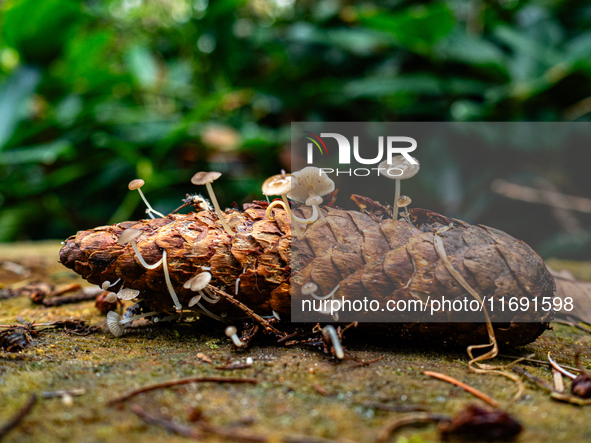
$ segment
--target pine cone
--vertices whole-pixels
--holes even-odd
[[[301,287],[310,281],[318,285],[318,295],[328,294],[338,285],[335,298],[354,299],[368,293],[377,300],[422,299],[445,296],[448,300],[463,297],[467,293],[448,271],[434,247],[434,234],[451,223],[454,227],[441,235],[449,261],[471,286],[487,298],[526,297],[530,300],[553,296],[554,283],[541,258],[525,244],[500,231],[480,226],[474,226],[421,209],[410,210],[412,224],[385,218],[382,210],[379,217],[368,212],[346,211],[330,207],[321,207],[323,218],[308,225],[298,225],[304,236],[292,237],[289,217],[283,209],[274,209],[274,221],[265,218],[266,202],[255,202],[244,205],[244,211],[227,212],[226,219],[237,234],[232,237],[226,233],[214,212],[207,211],[100,227],[70,237],[60,252],[60,261],[94,284],[121,279],[113,290],[123,287],[139,290],[141,299],[155,312],[171,311],[172,303],[161,266],[150,271],[141,265],[130,245],[121,246],[117,242],[122,232],[130,227],[143,231],[135,241],[146,263],[154,263],[162,258],[162,251],[166,250],[170,277],[181,304],[186,307],[195,293],[182,286],[191,278],[209,267],[212,277],[211,284],[232,295],[259,315],[272,315],[274,310],[284,319],[291,317],[291,303],[302,300]],[[361,323],[359,330],[455,345],[484,343],[487,336],[482,315],[472,323],[422,323],[410,315],[396,319],[407,323]],[[552,313],[539,310],[520,318],[518,314],[496,331],[499,344],[522,345],[535,340],[548,326]],[[226,301],[206,306],[212,313],[229,318],[244,318],[244,313]],[[298,214],[309,217],[310,207],[302,207]],[[426,312],[423,319],[433,321]],[[234,296],[237,279],[239,288]]]

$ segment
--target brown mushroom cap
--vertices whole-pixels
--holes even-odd
[[[221,176],[220,172],[211,171],[209,172],[199,172],[194,175],[191,180],[191,183],[195,185],[204,185],[207,183],[211,183],[216,180]]]
[[[381,175],[387,178],[392,179],[405,180],[413,177],[420,171],[420,165],[416,159],[412,157],[418,164],[411,164],[403,155],[393,156],[391,165],[387,160],[380,163],[378,167]]]
[[[202,290],[208,285],[212,277],[211,273],[207,272],[202,272],[197,275],[186,282],[183,286],[185,289],[189,289],[194,292]]]
[[[128,185],[128,189],[131,190],[136,190],[140,188],[145,184],[144,180],[140,179],[133,179]]]
[[[292,200],[302,203],[305,203],[308,198],[312,196],[323,196],[335,190],[335,186],[334,183],[322,169],[315,167],[307,167],[292,174],[292,188],[288,196]]]
[[[262,186],[262,193],[265,195],[283,195],[289,193],[291,189],[291,174],[285,174],[285,176],[281,174],[277,174],[272,176],[265,180]]]
[[[404,196],[400,196],[398,200],[398,206],[399,208],[403,208],[408,206],[412,203],[412,199],[408,196],[402,195]]]

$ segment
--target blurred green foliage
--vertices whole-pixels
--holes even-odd
[[[216,184],[224,205],[261,198],[260,185],[265,177],[289,166],[290,121],[468,121],[472,120],[519,121],[590,120],[591,100],[591,4],[585,1],[455,0],[428,2],[391,1],[281,0],[0,0],[0,240],[63,238],[81,229],[144,215],[138,194],[127,192],[126,184],[136,176],[147,181],[144,190],[155,208],[164,212],[176,207],[187,192],[205,192],[188,183],[194,171],[216,169],[224,174]],[[567,231],[546,208],[503,200],[489,191],[492,178],[517,179],[529,185],[542,177],[563,192],[590,196],[591,179],[580,157],[588,154],[561,147],[549,152],[532,148],[514,154],[518,167],[503,169],[503,153],[429,152],[444,156],[421,173],[426,177],[414,190],[423,206],[472,221],[496,225],[532,243],[546,255],[591,256],[588,219],[580,218],[581,229]]]

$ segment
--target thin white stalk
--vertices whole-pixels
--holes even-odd
[[[221,297],[216,297],[211,295],[214,295],[212,294],[205,288],[205,290],[211,297],[210,297],[203,292],[204,291],[199,291],[201,298],[211,304],[215,304],[219,302],[221,299]]]
[[[221,210],[212,187],[210,183],[205,183],[206,187],[215,209],[217,215],[225,230],[230,236],[234,236],[235,233],[226,222],[224,214]]]
[[[167,253],[165,249],[163,252],[163,258],[162,256],[164,274],[167,287],[177,310],[181,310],[182,306],[180,303],[172,285],[169,274],[168,269],[167,260],[166,262]]]
[[[133,248],[138,259],[143,267],[147,269],[155,269],[161,265],[164,259],[164,255],[166,251],[164,251],[163,257],[157,262],[151,265],[148,264],[143,258],[139,250],[135,241],[133,238],[130,242]]]
[[[146,205],[148,209],[149,213],[153,213],[152,212],[158,215],[163,218],[166,218],[166,216],[157,211],[153,209],[145,197],[143,193],[139,187],[138,189],[137,189],[141,197]]]
[[[393,209],[393,220],[397,221],[398,213],[398,201],[400,197],[400,192],[401,184],[399,179],[395,179],[395,195]]]
[[[327,325],[322,329],[322,333],[325,338],[331,340],[337,359],[344,359],[345,355],[339,338],[337,333],[335,329],[332,325]]]
[[[123,319],[118,322],[121,324],[123,324],[131,322],[137,319],[143,318],[159,314],[153,310],[152,312],[150,312],[133,316],[128,318]]]
[[[199,302],[197,302],[196,305],[202,310],[204,314],[214,319],[219,321],[223,321],[224,320],[220,317],[214,314],[208,310]]]

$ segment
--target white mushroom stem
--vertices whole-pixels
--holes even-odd
[[[325,339],[331,341],[337,358],[340,359],[344,359],[345,355],[339,338],[337,333],[335,329],[332,325],[327,325],[322,329],[322,333]]]
[[[324,296],[319,296],[314,293],[316,292],[313,292],[311,293],[312,297],[313,297],[318,300],[324,300],[333,297],[336,292],[340,287],[340,285],[337,285],[328,295]]]
[[[166,262],[167,253],[164,249],[162,258],[164,274],[167,287],[177,310],[181,310],[182,306],[180,303],[172,285],[169,274],[168,269],[167,260]]]
[[[188,307],[192,307],[197,304],[200,300],[201,299],[201,295],[198,295],[191,298],[188,304]]]
[[[134,250],[137,257],[142,266],[147,269],[154,269],[160,266],[162,263],[164,259],[166,252],[167,251],[164,251],[163,256],[159,261],[151,265],[150,265],[144,260],[135,241],[135,239],[131,239],[130,243],[131,243],[133,250]]]
[[[235,286],[235,295],[238,295],[240,283],[240,278],[237,278]]]
[[[395,183],[395,193],[393,211],[393,220],[397,221],[399,207],[398,206],[398,201],[400,197],[401,180],[396,178]]]
[[[157,211],[153,209],[145,197],[142,191],[141,192],[141,188],[136,188],[139,193],[142,199],[148,208],[146,212],[150,215],[151,218],[155,218],[150,214],[152,213],[156,214],[164,219],[166,216]]]
[[[228,326],[225,331],[225,334],[232,339],[233,342],[236,347],[242,347],[246,346],[246,342],[245,344],[242,340],[241,341],[237,334],[237,328],[234,326]]]
[[[222,318],[214,314],[207,309],[199,302],[197,302],[196,305],[202,310],[204,314],[218,321],[223,321]]]
[[[204,289],[205,293],[206,291],[208,295],[207,295],[202,291],[200,290],[199,292],[201,296],[201,298],[211,304],[215,304],[219,302],[222,298],[213,294],[206,288]]]
[[[227,222],[226,222],[224,214],[221,210],[212,187],[210,183],[205,183],[207,189],[211,200],[214,206],[217,215],[225,230],[230,236],[234,236],[235,232],[231,229]]]
[[[153,316],[159,314],[155,311],[151,311],[151,312],[140,314],[123,319],[118,322],[121,324],[123,324],[131,322],[135,320],[151,316]]]
[[[313,211],[312,216],[308,219],[303,219],[296,216],[295,214],[291,213],[291,217],[296,221],[300,223],[307,224],[312,223],[318,219],[318,215],[319,213],[318,208],[315,204],[313,207],[312,205]],[[271,210],[276,206],[281,206],[287,211],[285,202],[276,200],[269,205],[266,210],[266,217],[270,220],[274,220]]]
[[[550,356],[550,352],[548,352],[548,358],[549,362],[554,369],[564,375],[574,380],[577,376],[568,371],[563,368]]]

